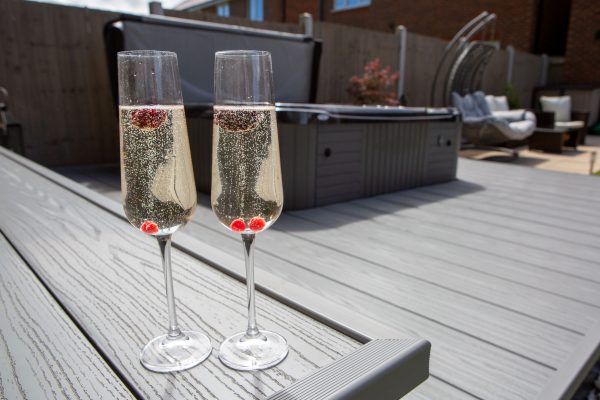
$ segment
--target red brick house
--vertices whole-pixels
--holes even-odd
[[[216,13],[222,16],[242,17],[257,21],[297,22],[299,13],[310,12],[315,19],[365,28],[392,32],[397,25],[405,25],[409,31],[425,35],[449,39],[468,21],[483,11],[495,12],[498,17],[494,36],[504,45],[511,45],[520,50],[540,54],[545,53],[554,57],[565,57],[563,80],[571,82],[600,82],[600,1],[580,0],[429,0],[414,1],[410,0],[185,0],[176,8]]]

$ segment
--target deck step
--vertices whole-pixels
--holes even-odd
[[[396,400],[405,395],[429,377],[428,371],[430,348],[430,343],[425,340],[415,339],[379,339],[372,341],[339,360],[298,381],[286,388],[270,396],[267,400],[356,400],[363,399]]]

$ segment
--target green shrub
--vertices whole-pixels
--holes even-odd
[[[508,84],[506,87],[505,92],[507,99],[508,104],[510,109],[517,109],[521,108],[521,103],[519,95],[516,89],[512,84]]]

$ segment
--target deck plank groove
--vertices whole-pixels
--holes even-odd
[[[594,343],[593,327],[600,323],[600,227],[593,221],[600,213],[592,208],[593,200],[600,198],[600,179],[541,171],[510,165],[459,160],[459,181],[420,188],[313,209],[285,213],[270,231],[258,238],[256,258],[257,276],[264,270],[285,281],[293,281],[325,300],[336,302],[378,322],[378,327],[356,326],[368,335],[408,335],[424,337],[432,341],[431,378],[406,398],[495,399],[535,399],[558,372],[563,373],[573,352],[581,352],[582,343]],[[238,254],[240,246],[236,237],[227,233],[212,214],[207,196],[201,195],[193,222],[185,229],[187,234],[231,254]],[[85,167],[60,171],[118,201],[119,177],[103,168]]]

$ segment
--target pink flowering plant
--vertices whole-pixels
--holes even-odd
[[[376,58],[365,65],[362,77],[356,75],[351,78],[348,92],[354,99],[355,104],[376,105],[390,105],[394,106],[399,104],[394,89],[396,81],[399,80],[400,72],[391,73],[391,66],[382,68],[380,58]]]

